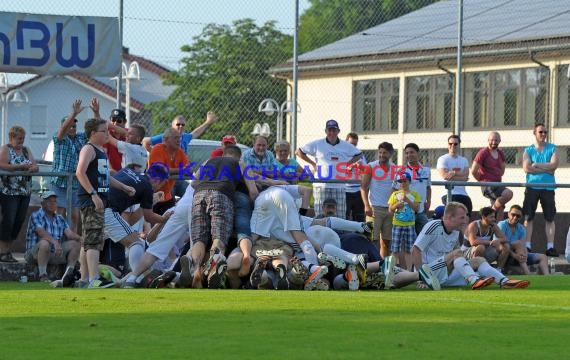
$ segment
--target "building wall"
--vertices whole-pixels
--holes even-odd
[[[421,149],[428,149],[441,154],[447,153],[447,137],[454,131],[440,131],[404,132],[406,97],[405,78],[411,76],[446,74],[441,70],[432,68],[428,69],[410,68],[409,70],[394,72],[360,72],[352,74],[344,74],[333,77],[309,77],[301,75],[299,82],[298,102],[302,110],[298,113],[297,138],[298,147],[319,137],[324,137],[324,125],[327,119],[337,119],[341,129],[340,137],[343,138],[348,132],[353,131],[353,81],[399,77],[400,81],[400,93],[398,131],[391,133],[360,133],[359,148],[363,150],[375,150],[380,142],[387,141],[393,144],[398,153],[397,161],[400,165],[404,162],[402,147],[409,142],[416,142]],[[570,168],[566,160],[566,147],[570,146],[570,128],[553,126],[557,121],[557,109],[558,103],[556,66],[563,64],[568,64],[570,59],[539,59],[550,68],[549,109],[549,140],[560,147],[558,154],[563,161],[556,173],[557,182],[570,185]],[[532,127],[517,129],[498,129],[502,138],[501,147],[514,147],[522,149],[534,142]],[[472,130],[461,130],[462,148],[472,150],[487,146],[487,135],[494,128]],[[529,60],[506,63],[479,64],[475,66],[463,66],[463,72],[474,72],[537,67],[536,63]],[[525,183],[525,176],[519,164],[507,167],[503,182]],[[570,189],[557,189],[557,209],[561,212],[570,212],[570,203],[562,200],[570,197]],[[489,205],[488,200],[482,196],[479,187],[468,187],[468,192],[472,198],[475,209]],[[514,197],[511,203],[523,204],[524,187],[513,187]],[[434,187],[432,208],[440,203],[437,199],[447,193],[443,187]],[[440,180],[435,167],[436,163],[428,163],[432,168],[432,180]],[[455,72],[454,67],[448,71]]]

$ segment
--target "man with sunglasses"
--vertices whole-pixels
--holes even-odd
[[[554,174],[558,166],[559,162],[555,144],[547,142],[547,131],[545,125],[541,123],[537,123],[534,127],[533,133],[535,137],[535,142],[525,149],[523,155],[523,169],[526,174],[526,184],[555,184],[555,178]],[[539,199],[542,207],[545,223],[545,227],[547,242],[547,249],[545,253],[547,256],[558,257],[559,255],[554,247],[555,229],[554,216],[556,215],[555,196],[555,187],[534,187],[528,186],[525,190],[523,208],[525,216],[526,236],[526,246],[530,248],[533,231],[533,222],[538,204]]]
[[[545,275],[549,274],[547,257],[543,254],[529,252],[526,246],[526,228],[521,224],[519,222],[523,215],[523,209],[517,204],[511,206],[508,212],[508,218],[497,223],[497,227],[503,232],[510,246],[510,255],[507,261],[507,266],[520,266],[520,267],[525,275],[529,275],[530,271],[528,265],[538,264],[541,274]]]
[[[110,120],[113,126],[115,127],[109,128],[109,135],[116,139],[120,141],[126,141],[126,135],[127,129],[125,129],[126,123],[126,113],[121,109],[114,109],[111,111]],[[107,154],[111,172],[113,174],[121,170],[122,166],[122,154],[114,143],[108,142],[104,146],[107,152]]]
[[[217,119],[217,115],[212,111],[208,111],[205,121],[191,132],[185,132],[186,124],[186,118],[182,115],[178,115],[171,121],[171,128],[180,134],[180,147],[187,156],[191,157],[188,153],[188,145],[192,139],[198,139]],[[150,154],[153,146],[163,142],[164,133],[149,137],[145,137],[142,142],[143,145]],[[177,180],[173,192],[174,196],[182,197],[185,193],[188,182],[184,180]]]
[[[461,141],[459,135],[452,135],[448,137],[448,153],[439,157],[437,163],[437,169],[441,177],[446,181],[467,181],[469,176],[469,162],[465,157],[461,156],[459,150]],[[455,185],[452,190],[452,201],[459,202],[465,205],[467,209],[467,214],[469,218],[472,210],[472,202],[467,193],[465,186]],[[442,201],[445,205],[447,202],[447,195],[442,196]]]

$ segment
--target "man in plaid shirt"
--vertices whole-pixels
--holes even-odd
[[[26,252],[25,257],[27,262],[33,264],[37,263],[40,281],[49,281],[47,273],[47,267],[48,263],[55,264],[67,264],[66,270],[62,279],[66,279],[69,286],[73,276],[73,271],[79,256],[81,237],[70,229],[64,217],[57,213],[57,195],[52,191],[47,191],[41,194],[42,203],[40,209],[32,213],[28,225],[26,239]]]
[[[52,171],[60,173],[74,173],[78,163],[80,149],[86,144],[87,140],[84,132],[77,132],[77,121],[76,117],[83,109],[81,100],[77,100],[73,102],[71,114],[63,119],[60,128],[57,133],[53,138],[54,148]],[[53,177],[51,183],[51,190],[55,192],[57,196],[59,213],[64,214],[67,206],[67,177]],[[74,176],[72,188],[73,199],[72,200],[71,229],[76,232],[80,220],[77,193],[80,184]]]

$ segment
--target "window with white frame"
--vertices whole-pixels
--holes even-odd
[[[507,128],[532,127],[534,123],[547,121],[548,103],[549,70],[542,67],[535,68],[516,69],[486,72],[467,73],[465,77],[464,125],[466,129],[490,128]]]
[[[562,127],[570,125],[570,94],[569,65],[563,65],[557,67],[558,89],[557,94],[558,92],[557,101],[558,105],[557,118],[557,125]]]
[[[379,79],[373,80],[355,81],[353,85],[353,129],[357,132],[397,132],[398,128],[399,96],[399,78],[390,78],[388,79]]]
[[[454,81],[452,77],[447,75],[425,76],[410,77],[406,79],[407,85],[406,122],[406,131],[411,132],[430,130],[436,131],[447,130],[451,129],[454,113]]]
[[[47,135],[47,106],[42,106],[35,105],[31,107],[31,111],[30,126],[29,133],[31,138],[45,138]]]

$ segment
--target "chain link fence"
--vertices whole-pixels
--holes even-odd
[[[359,146],[373,161],[379,142],[390,141],[397,150],[393,160],[401,164],[404,143],[415,142],[420,146],[423,161],[434,168],[438,157],[446,152],[446,138],[456,130],[456,83],[457,1],[413,0],[300,0],[299,54],[300,58],[297,134],[293,134],[299,146],[312,139],[323,137],[325,120],[335,118],[341,125],[341,137],[352,131],[361,135]],[[188,131],[200,125],[209,110],[217,112],[218,120],[201,138],[219,140],[225,134],[236,135],[240,143],[251,146],[255,124],[269,123],[269,149],[275,141],[279,120],[285,137],[290,139],[291,117],[287,102],[291,100],[293,88],[291,69],[293,53],[295,1],[240,0],[236,1],[210,0],[151,2],[125,0],[123,13],[125,60],[127,67],[134,61],[147,61],[157,68],[145,67],[145,73],[160,77],[162,84],[150,81],[149,77],[129,82],[133,122],[144,121],[154,135],[163,131],[177,114],[185,115]],[[560,26],[561,15],[569,11],[567,1],[551,1],[535,9],[535,23],[525,22],[533,2],[525,0],[510,1],[466,0],[464,7],[465,19],[462,113],[462,154],[471,160],[479,148],[486,146],[486,136],[490,129],[501,132],[508,168],[520,169],[523,148],[533,141],[531,129],[535,122],[546,122],[549,127],[569,128],[570,96],[568,74],[568,32],[551,37],[544,28]],[[60,120],[69,110],[78,91],[59,77],[47,78],[40,85],[52,95],[44,100],[50,128],[29,120],[41,116],[39,99],[31,100],[37,106],[23,114],[10,110],[16,121],[23,121],[34,136],[33,153],[40,157]],[[48,2],[6,0],[0,6],[1,11],[73,15],[118,16],[118,1],[102,0],[95,3],[80,0]],[[563,166],[569,163],[570,149],[566,132],[549,138],[560,145],[560,159]],[[105,100],[103,115],[113,107],[114,95],[94,85],[89,91]],[[271,97],[279,107],[270,117],[260,111],[260,104]],[[491,19],[509,6],[524,15]],[[114,80],[97,79],[114,90]],[[367,52],[372,43],[378,43],[378,52]],[[522,174],[518,173],[509,181],[523,181]],[[89,117],[87,109],[79,118]],[[495,26],[482,26],[486,21]]]

